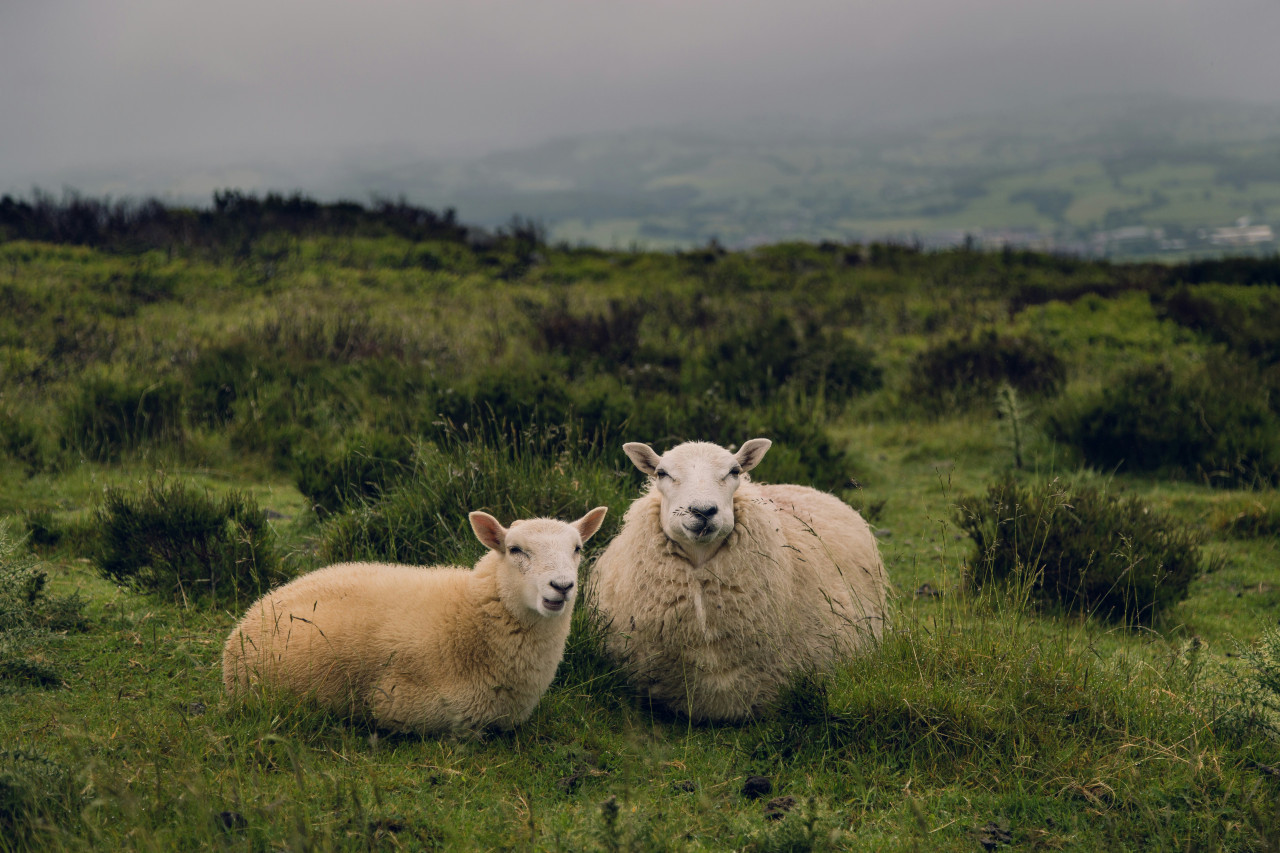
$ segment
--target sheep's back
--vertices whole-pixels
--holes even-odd
[[[836,639],[839,652],[853,651],[869,636],[879,638],[882,632],[886,599],[887,577],[874,534],[865,520],[854,510],[834,495],[804,486],[788,484],[756,486],[760,494],[771,502],[788,544],[794,549],[791,564],[795,579],[796,623],[810,625],[806,630]]]
[[[451,622],[465,590],[470,570],[454,567],[428,568],[376,563],[345,563],[327,567],[303,576],[263,596],[249,610],[229,636],[223,653],[224,683],[229,692],[253,683],[315,697],[323,706],[351,711],[390,667],[420,667],[443,655],[438,624]]]

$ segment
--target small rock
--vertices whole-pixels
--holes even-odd
[[[387,834],[395,834],[404,830],[407,826],[406,822],[401,818],[397,817],[387,817],[369,821],[369,829],[376,836]]]
[[[585,775],[584,771],[580,769],[573,773],[557,780],[557,785],[564,793],[569,794],[573,793],[580,785]]]
[[[767,820],[779,820],[796,807],[796,798],[789,796],[780,796],[769,801],[766,805],[764,811],[764,818]]]
[[[741,790],[742,795],[750,799],[757,799],[771,793],[772,789],[772,784],[770,779],[766,777],[757,775],[753,775],[747,777]]]
[[[917,589],[914,594],[915,598],[924,598],[929,599],[941,597],[941,591],[934,588],[930,583],[926,582]]]
[[[1012,833],[1007,829],[994,822],[989,822],[978,830],[978,840],[983,849],[987,851],[993,851],[1002,845],[1011,844],[1013,840]]]

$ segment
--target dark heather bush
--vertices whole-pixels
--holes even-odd
[[[925,350],[914,359],[910,367],[909,389],[913,397],[927,408],[939,411],[991,403],[999,386],[1006,382],[1023,395],[1045,397],[1057,394],[1066,378],[1065,365],[1045,343],[1028,337],[1003,336],[989,329],[983,333],[949,340]]]
[[[182,417],[182,392],[179,384],[169,379],[150,382],[135,380],[116,380],[104,377],[91,377],[81,382],[62,414],[62,447],[98,461],[113,461],[123,452],[138,449],[144,444],[181,439],[184,433]]]
[[[1087,463],[1100,469],[1159,472],[1171,476],[1202,480],[1214,486],[1257,487],[1280,483],[1280,417],[1275,413],[1254,367],[1215,357],[1201,366],[1177,372],[1163,363],[1135,368],[1082,404],[1065,404],[1047,418],[1046,428],[1053,438],[1078,448]]]
[[[1280,323],[1275,322],[1280,315],[1280,296],[1274,288],[1260,297],[1258,306],[1247,306],[1234,301],[1223,295],[1184,285],[1161,299],[1160,306],[1162,314],[1182,326],[1204,333],[1214,341],[1225,344],[1236,352],[1265,364],[1280,363]]]
[[[488,511],[505,523],[528,517],[578,518],[596,505],[610,505],[612,518],[619,519],[632,495],[627,481],[589,452],[548,452],[546,448],[558,444],[555,426],[542,431],[523,430],[501,442],[481,436],[448,436],[439,444],[421,445],[409,473],[375,499],[351,507],[327,520],[321,536],[321,557],[328,562],[369,559],[425,565],[446,563],[469,564],[479,556],[480,546],[470,528],[467,517],[474,510]]]
[[[187,406],[194,420],[215,427],[224,425],[233,419],[235,402],[247,391],[253,372],[253,367],[249,345],[243,341],[201,350],[186,368],[187,384]]]
[[[333,450],[329,450],[327,445],[307,447],[296,454],[296,483],[300,492],[310,500],[314,509],[322,515],[332,513],[362,500],[377,496],[392,483],[407,473],[412,459],[412,446],[405,437],[382,432],[366,432],[353,435]]]
[[[1032,601],[1053,610],[1091,613],[1105,619],[1147,624],[1187,596],[1189,586],[1200,570],[1199,535],[1178,521],[1148,508],[1135,497],[1117,497],[1093,486],[1068,487],[1058,481],[1032,486],[1007,478],[990,485],[985,494],[962,497],[958,504],[958,523],[976,545],[966,580],[975,589],[996,582],[1026,591]]]
[[[96,514],[102,537],[94,559],[98,569],[109,580],[181,603],[236,604],[254,599],[283,578],[281,563],[266,516],[251,497],[234,492],[220,498],[181,483],[154,482],[137,494],[129,494],[117,488],[108,489]]]
[[[821,328],[811,323],[798,327],[796,322],[781,313],[759,319],[721,341],[709,354],[703,381],[720,387],[725,397],[735,402],[751,404],[766,400],[784,386],[812,395],[823,394],[832,398],[845,398],[855,393],[878,389],[882,382],[882,371],[874,362],[873,352],[835,330]]]
[[[562,298],[548,306],[530,308],[536,334],[535,342],[545,351],[569,356],[574,363],[591,362],[611,369],[635,363],[639,349],[639,333],[641,324],[649,309],[644,301],[626,302],[612,299],[602,313],[578,315],[569,310],[566,299]]]

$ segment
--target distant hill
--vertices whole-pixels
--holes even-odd
[[[625,134],[564,138],[463,162],[415,164],[364,172],[363,185],[396,188],[412,199],[455,206],[466,220],[496,225],[516,213],[540,219],[555,238],[606,246],[696,244],[716,239],[731,247],[797,239],[895,239],[942,246],[972,238],[986,245],[1009,244],[1101,254],[1145,254],[1230,248],[1232,240],[1273,252],[1266,225],[1280,226],[1280,109],[1227,102],[1128,97],[1081,100],[1042,108],[938,120],[889,131],[766,122],[726,128],[645,129]],[[1215,235],[1214,229],[1235,225],[1243,216],[1251,221],[1250,234]]]
[[[773,118],[730,125],[641,128],[625,133],[567,137],[472,158],[426,160],[383,152],[350,152],[337,161],[217,164],[147,163],[49,177],[51,188],[67,186],[88,194],[135,198],[154,194],[176,204],[206,204],[213,189],[306,194],[319,199],[398,199],[435,209],[456,208],[461,220],[493,228],[507,224],[515,214],[539,221],[553,239],[605,247],[702,245],[714,239],[731,248],[791,240],[890,240],[936,247],[966,242],[1119,257],[1275,252],[1280,220],[1280,108],[1221,101],[1128,97],[1092,98],[984,115],[967,115],[893,126],[838,117],[824,123]]]

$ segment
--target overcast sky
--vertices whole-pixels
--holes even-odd
[[[1273,0],[668,0],[164,0],[0,0],[0,190],[26,192],[36,180],[122,164],[179,163],[208,168],[260,162],[312,162],[343,155],[472,153],[519,146],[554,136],[685,122],[789,115],[850,123],[891,112],[918,117],[1085,94],[1150,92],[1280,102],[1280,2]]]

